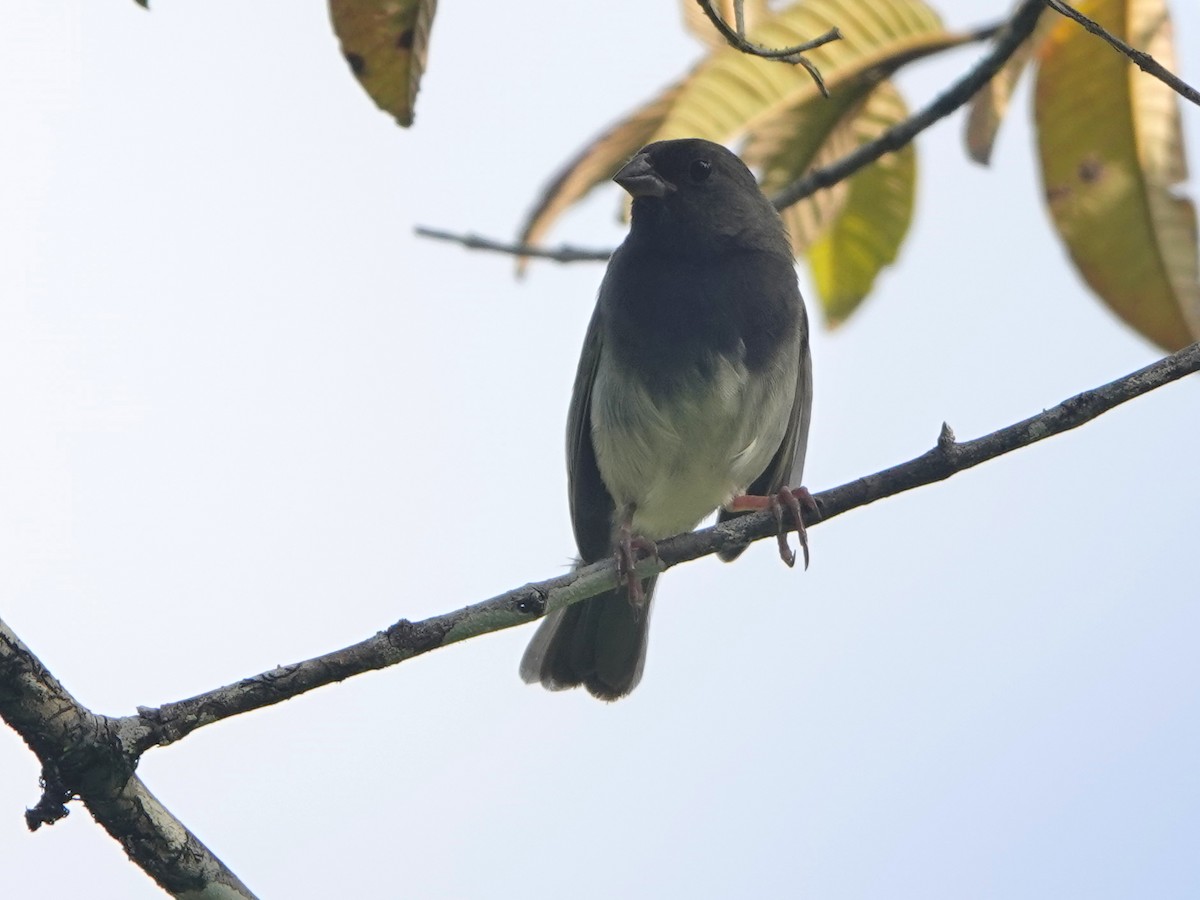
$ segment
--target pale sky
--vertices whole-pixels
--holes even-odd
[[[127,714],[358,641],[397,620],[441,613],[564,570],[573,552],[566,508],[563,431],[574,366],[603,266],[538,264],[518,283],[507,259],[414,238],[416,223],[509,238],[546,178],[587,139],[687,69],[702,51],[679,29],[674,3],[441,3],[415,129],[400,130],[362,94],[339,56],[323,3],[163,2],[148,13],[131,3],[4,3],[0,20],[0,614],[81,701],[99,713]],[[768,541],[731,566],[709,559],[675,569],[660,581],[645,680],[632,697],[612,705],[522,685],[515,669],[532,627],[485,637],[210,727],[144,757],[138,774],[260,897],[581,898],[1184,898],[1200,896],[1200,599],[1198,593],[1200,382],[1194,378],[1138,400],[1077,431],[812,529],[812,569],[787,571]],[[1100,307],[1068,265],[1039,200],[1025,85],[988,171],[964,159],[961,114],[920,137],[917,220],[899,261],[848,326],[814,334],[815,407],[805,480],[816,492],[924,453],[947,420],[962,439],[977,437],[1149,363],[1159,354]],[[12,731],[0,728],[0,852],[7,895],[134,899],[164,896],[77,803],[66,821],[29,835],[21,813],[38,799],[38,763]],[[602,247],[621,239],[614,186],[562,221],[552,239]],[[978,47],[910,67],[898,83],[914,107],[971,64]],[[1184,78],[1200,83],[1200,8],[1176,0]],[[1005,13],[1008,0],[940,3],[953,27],[977,26]],[[1200,112],[1183,109],[1193,169],[1200,149]]]

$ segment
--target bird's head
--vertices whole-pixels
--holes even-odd
[[[775,209],[760,190],[752,173],[734,153],[721,145],[697,138],[655,142],[640,150],[612,179],[633,197],[631,238],[653,242],[678,251],[703,253],[740,244],[756,249],[771,249],[789,253],[786,235]]]

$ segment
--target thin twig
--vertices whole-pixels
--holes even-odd
[[[459,234],[417,225],[414,230],[418,236],[456,243],[470,249],[485,250],[518,256],[542,258],[564,263],[580,261],[605,261],[612,255],[612,250],[582,248],[565,245],[555,249],[544,248],[533,245],[498,241],[474,234]]]
[[[1118,51],[1127,57],[1143,71],[1160,80],[1182,96],[1195,104],[1200,105],[1200,91],[1183,81],[1143,51],[1138,50],[1125,43],[1100,25],[1060,0],[1045,0],[1046,5],[1058,13],[1077,22],[1089,32],[1101,38]]]
[[[786,48],[773,49],[762,46],[750,41],[744,37],[744,22],[739,21],[736,29],[729,26],[715,9],[711,0],[697,0],[702,10],[725,40],[733,47],[744,53],[770,60],[800,65],[809,73],[823,96],[829,98],[829,92],[818,70],[803,54],[833,41],[841,39],[842,35],[836,27],[826,33],[806,42]]]
[[[372,670],[383,668],[461,640],[531,622],[552,611],[612,588],[617,580],[613,561],[604,561],[546,581],[529,584],[459,610],[415,622],[403,620],[358,644],[309,660],[277,668],[197,696],[154,709],[142,707],[137,715],[118,721],[130,755],[136,757],[152,746],[174,743],[199,727],[245,712],[282,702],[305,692]],[[1121,404],[1200,369],[1199,342],[1112,383],[1078,395],[1025,420],[978,439],[959,443],[945,425],[934,448],[913,460],[815,495],[822,521],[877,500],[948,478],[956,473],[1083,424]],[[774,515],[767,510],[657,543],[658,560],[642,563],[648,574],[720,551],[777,535]],[[806,513],[806,526],[815,527],[819,520]]]
[[[1023,0],[997,36],[994,46],[973,68],[922,110],[829,166],[813,170],[779,191],[772,200],[777,209],[784,209],[822,189],[838,183],[885,154],[899,149],[913,140],[916,135],[965,104],[998,72],[1034,29],[1047,0]]]

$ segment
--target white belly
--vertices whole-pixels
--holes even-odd
[[[751,381],[742,363],[722,358],[713,377],[698,390],[655,399],[638,381],[613,378],[607,360],[601,359],[591,399],[591,419],[593,442],[602,479],[616,502],[618,514],[632,505],[634,532],[654,540],[692,529],[706,516],[742,492],[763,472],[783,440],[794,398],[797,360],[782,360],[776,369],[758,373]]]

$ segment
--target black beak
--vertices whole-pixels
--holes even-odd
[[[613,180],[635,198],[642,197],[653,197],[662,198],[675,189],[674,185],[662,178],[645,154],[639,153],[615,174]]]

